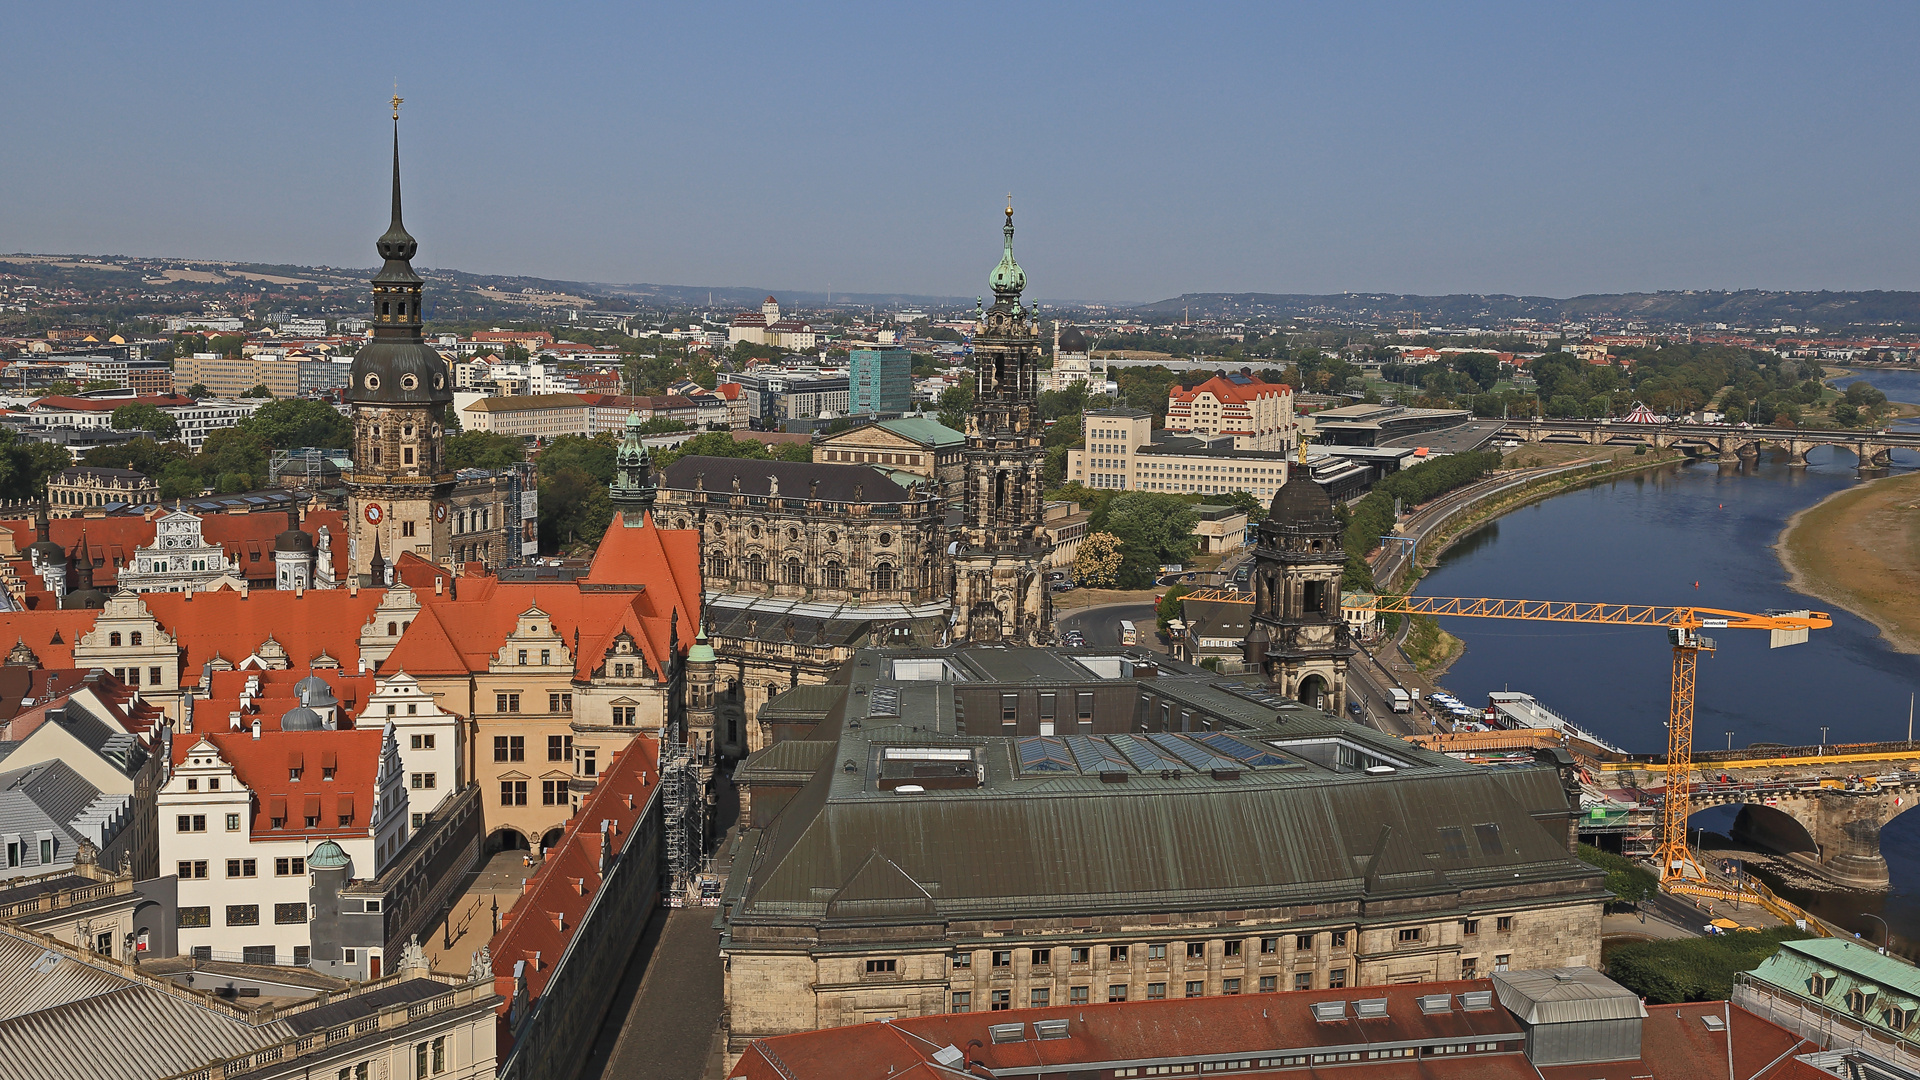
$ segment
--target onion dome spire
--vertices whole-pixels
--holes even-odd
[[[403,222],[397,123],[401,98],[396,94],[393,100],[393,131],[391,217],[388,230],[377,239],[376,246],[378,252],[387,265],[382,269],[381,279],[392,280],[391,274],[396,270],[402,271],[406,277],[418,281],[409,264],[419,248],[417,240],[407,232]]]
[[[990,285],[998,300],[1004,302],[1016,302],[1026,283],[1024,272],[1015,259],[1013,248],[1014,227],[1013,222],[1013,208],[1010,195],[1005,212],[1003,255],[990,276]]]

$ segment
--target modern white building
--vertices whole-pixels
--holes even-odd
[[[1288,479],[1289,456],[1283,451],[1235,449],[1236,436],[1225,433],[1212,438],[1184,436],[1168,431],[1152,431],[1152,413],[1127,407],[1086,411],[1083,448],[1069,451],[1065,480],[1098,489],[1219,495],[1245,490],[1266,504],[1275,496]]]

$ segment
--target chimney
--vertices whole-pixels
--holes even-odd
[[[445,577],[436,574],[435,581],[435,594],[440,595],[444,594]]]
[[[233,732],[238,732],[242,730],[241,715],[240,711],[234,711],[229,714],[230,727],[229,730]]]
[[[251,728],[252,738],[256,741],[260,739],[262,730],[262,725],[260,720],[256,718],[252,723]]]
[[[350,578],[348,585],[350,597],[357,597],[359,589],[359,584],[356,578]]]

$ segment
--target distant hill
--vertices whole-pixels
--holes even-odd
[[[1322,295],[1247,293],[1193,293],[1128,309],[1131,313],[1148,318],[1336,318],[1388,322],[1417,315],[1425,325],[1456,325],[1515,318],[1532,318],[1549,321],[1597,316],[1633,317],[1655,324],[1694,324],[1722,322],[1732,326],[1810,325],[1821,328],[1920,325],[1920,292],[1882,291],[1683,291],[1588,295],[1565,299],[1497,294],[1420,295],[1355,293]]]

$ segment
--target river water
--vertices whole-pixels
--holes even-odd
[[[1826,605],[1791,590],[1772,546],[1792,514],[1858,482],[1852,453],[1825,448],[1809,453],[1809,468],[1790,469],[1779,452],[1733,468],[1706,462],[1667,467],[1553,497],[1502,516],[1462,538],[1419,585],[1421,594],[1705,606],[1752,612]],[[1703,749],[1766,742],[1800,745],[1833,742],[1906,739],[1910,695],[1920,688],[1920,657],[1891,651],[1870,623],[1836,610],[1832,629],[1812,632],[1808,644],[1770,651],[1765,632],[1729,630],[1715,635],[1719,649],[1699,662],[1694,741]],[[1522,690],[1632,752],[1664,753],[1672,655],[1662,630],[1447,618],[1443,626],[1467,644],[1443,682],[1468,703],[1482,702],[1489,690]],[[1892,820],[1881,836],[1894,887],[1878,895],[1777,883],[1812,911],[1877,939],[1879,925],[1861,913],[1883,916],[1892,927],[1897,950],[1920,953],[1920,811]],[[1896,400],[1920,403],[1920,372],[1872,372],[1861,376]],[[1694,815],[1693,826],[1726,833],[1735,810],[1718,808]],[[1896,450],[1894,471],[1920,469],[1920,455]]]

